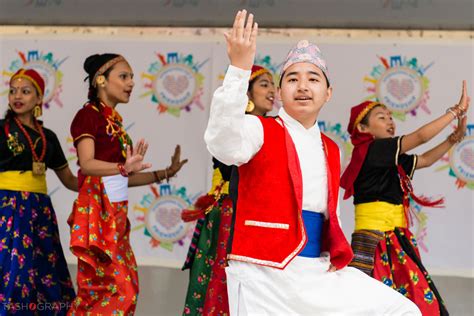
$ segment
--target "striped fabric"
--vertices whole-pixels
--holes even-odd
[[[352,235],[352,239],[351,246],[353,250],[354,254],[353,261],[348,265],[358,269],[364,272],[370,276],[372,276],[372,272],[374,267],[374,256],[375,250],[378,244],[384,237],[384,233],[380,231],[374,230],[356,230]]]

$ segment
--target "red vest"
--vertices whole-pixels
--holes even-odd
[[[306,244],[307,239],[302,218],[302,175],[295,146],[286,128],[273,118],[260,118],[264,132],[264,142],[259,152],[247,163],[239,167],[239,186],[232,249],[228,259],[243,261],[283,269],[294,257],[300,253]],[[339,269],[343,268],[352,260],[353,254],[351,248],[340,227],[336,212],[337,207],[340,175],[340,162],[338,146],[326,136],[321,133],[326,156],[328,180],[328,220],[326,220],[323,235],[323,250],[330,253],[331,263]]]

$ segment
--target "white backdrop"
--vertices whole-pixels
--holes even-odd
[[[135,36],[81,35],[73,34],[28,36],[18,34],[3,36],[0,40],[0,63],[2,75],[0,112],[4,113],[7,103],[6,96],[9,76],[21,66],[35,67],[46,75],[48,83],[46,97],[51,99],[44,114],[45,125],[56,132],[74,173],[77,169],[74,150],[69,135],[69,125],[74,115],[86,100],[87,84],[83,82],[86,75],[82,69],[83,60],[92,53],[113,52],[123,54],[129,61],[135,73],[135,86],[130,103],[118,106],[132,139],[146,138],[151,146],[146,160],[153,163],[153,169],[162,169],[169,164],[175,144],[182,144],[182,156],[190,160],[177,177],[172,180],[169,187],[148,186],[130,189],[129,215],[132,225],[132,244],[139,264],[145,264],[180,267],[186,254],[193,228],[178,221],[177,209],[185,206],[208,189],[210,182],[210,158],[203,140],[212,93],[222,81],[228,62],[221,36],[181,36],[176,32],[167,36],[148,38]],[[397,135],[409,132],[437,117],[459,100],[462,79],[468,80],[468,91],[473,92],[473,48],[470,39],[453,41],[441,40],[408,40],[373,37],[369,38],[349,39],[327,35],[317,37],[308,31],[309,40],[317,41],[326,57],[334,90],[334,97],[325,107],[320,116],[320,127],[338,142],[346,162],[350,155],[350,145],[346,129],[350,107],[380,91],[379,97],[389,97],[401,107],[416,106],[415,112],[397,116]],[[417,193],[432,196],[445,196],[446,209],[418,209],[422,221],[413,229],[418,234],[424,263],[433,273],[471,276],[474,269],[473,238],[474,138],[474,116],[472,110],[469,115],[470,130],[466,139],[453,154],[429,168],[415,172],[414,186]],[[48,172],[48,184],[59,221],[62,243],[70,260],[74,260],[68,249],[69,235],[66,221],[76,194],[62,187],[54,173]],[[295,37],[260,36],[257,61],[277,71],[291,45],[304,36],[304,30]],[[343,227],[349,239],[354,225],[352,201],[344,201],[341,208]],[[445,130],[435,140],[413,152],[421,153],[442,141],[451,131]],[[410,101],[410,96],[421,99]]]

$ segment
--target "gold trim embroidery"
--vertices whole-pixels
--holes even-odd
[[[83,134],[82,134],[75,138],[74,141],[75,142],[80,139],[84,137],[89,137],[94,139],[95,141],[95,139],[94,135],[85,133]]]
[[[411,180],[413,177],[413,175],[417,165],[418,157],[417,155],[414,155],[414,159],[412,169],[409,176]]]
[[[244,225],[249,226],[254,226],[267,228],[284,229],[288,230],[289,228],[289,224],[281,223],[266,222],[250,220],[245,220]]]

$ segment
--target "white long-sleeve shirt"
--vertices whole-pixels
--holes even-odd
[[[264,139],[263,125],[256,116],[244,114],[248,100],[247,91],[250,72],[235,67],[230,65],[222,85],[215,92],[212,99],[209,122],[204,137],[210,153],[219,160],[228,165],[242,165],[249,161],[261,149]],[[310,128],[306,129],[303,125],[289,115],[282,107],[279,112],[279,116],[283,121],[294,143],[299,159],[302,174],[303,192],[302,206],[304,210],[319,212],[327,215],[327,198],[328,194],[326,161],[319,127],[317,122]]]

